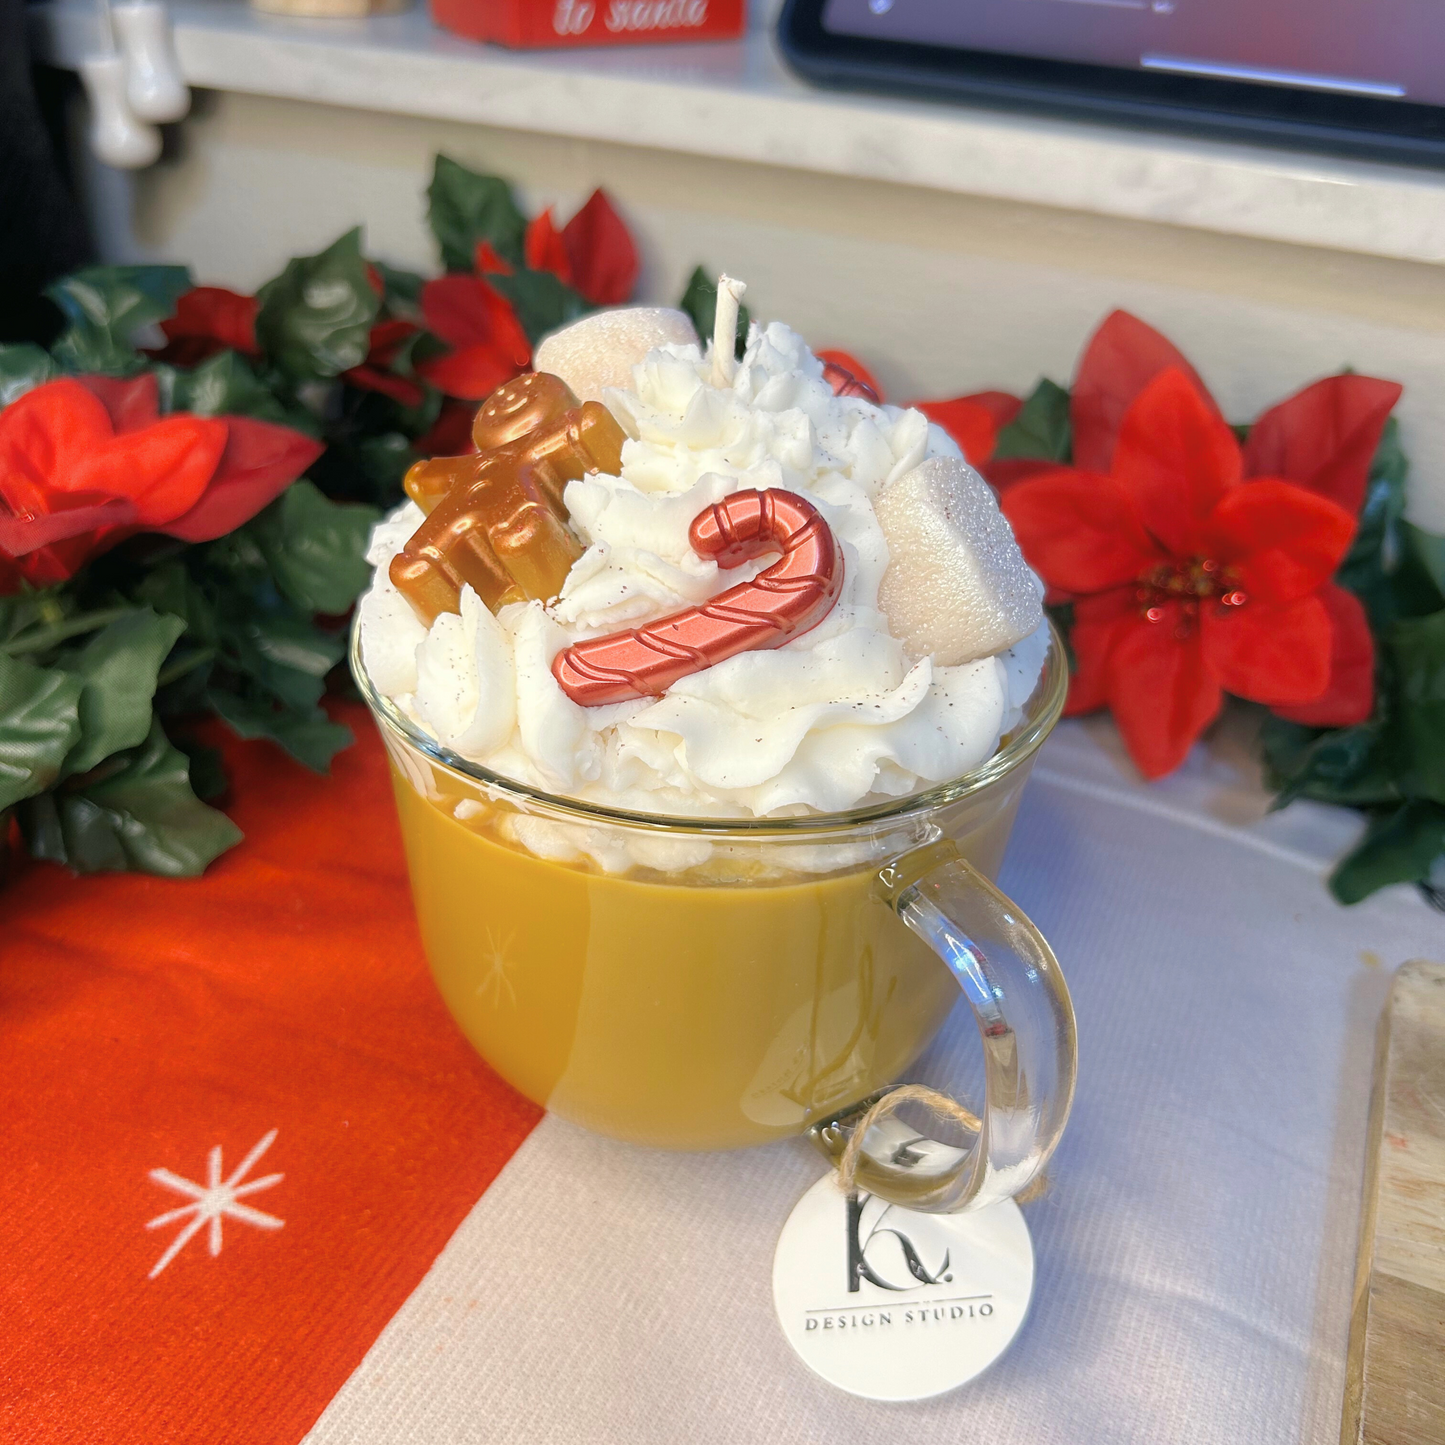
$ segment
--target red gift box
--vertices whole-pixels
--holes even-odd
[[[464,36],[516,48],[531,48],[673,42],[737,38],[745,32],[746,0],[431,0],[432,17],[439,26]]]

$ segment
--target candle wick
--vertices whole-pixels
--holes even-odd
[[[740,301],[747,288],[745,283],[721,273],[718,279],[713,344],[712,383],[717,388],[730,388],[736,371],[735,350]]]

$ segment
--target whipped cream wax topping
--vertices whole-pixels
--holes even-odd
[[[608,390],[603,399],[628,434],[619,477],[594,475],[568,485],[564,500],[585,548],[554,603],[513,603],[494,616],[468,588],[460,615],[442,614],[428,630],[387,578],[387,565],[422,520],[410,502],[376,527],[369,555],[377,576],[361,604],[362,655],[375,686],[444,745],[491,770],[554,793],[643,812],[723,818],[835,811],[956,777],[990,756],[1032,692],[1048,645],[1044,627],[1005,653],[949,668],[907,654],[877,603],[889,552],[872,503],[885,487],[929,456],[959,456],[955,444],[920,413],[833,395],[816,358],[788,327],[775,323],[753,332],[730,389],[717,389],[698,346],[664,346],[633,369],[633,390]],[[819,625],[780,648],[744,653],[679,681],[662,697],[587,709],[566,698],[549,670],[555,654],[572,641],[636,626],[706,600],[763,569],[767,560],[726,571],[692,552],[687,527],[704,507],[739,489],[772,487],[798,492],[818,508],[842,545],[846,573],[840,601]]]

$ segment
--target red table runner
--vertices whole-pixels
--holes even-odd
[[[540,1115],[489,1072],[454,1029],[428,978],[413,920],[383,752],[363,709],[344,710],[358,737],[326,780],[307,773],[266,743],[224,742],[235,802],[229,810],[247,838],[198,880],[170,881],[122,874],[80,880],[51,865],[29,867],[0,894],[0,1161],[0,1437],[11,1445],[194,1442],[294,1445],[314,1421]]]

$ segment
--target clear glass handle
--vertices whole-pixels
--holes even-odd
[[[856,1173],[857,1187],[890,1202],[930,1213],[981,1208],[1021,1192],[1041,1171],[1064,1130],[1074,1095],[1077,1051],[1074,1012],[1056,957],[1038,929],[1006,895],[956,853],[952,843],[942,843],[901,859],[879,875],[884,892],[900,918],[935,950],[952,974],[975,1017],[983,1049],[985,1096],[968,1146],[959,1149],[922,1136],[894,1115],[867,1126]],[[830,1159],[839,1160],[871,1107],[892,1090],[887,1088],[814,1125],[809,1135]]]

